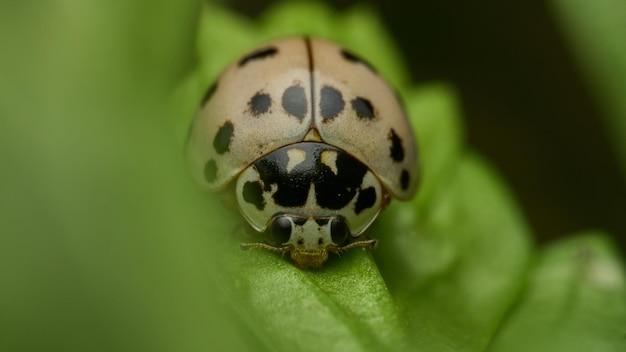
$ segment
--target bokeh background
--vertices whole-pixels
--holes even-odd
[[[540,1],[453,0],[443,2],[435,1],[369,0],[370,4],[377,10],[402,51],[415,82],[447,81],[453,84],[458,91],[465,120],[468,143],[493,162],[511,186],[540,243],[586,229],[603,229],[614,235],[622,248],[626,251],[626,167],[621,172],[618,151],[625,145],[612,140],[610,133],[611,125],[606,123],[601,98],[594,98],[593,80],[585,71],[585,63],[575,56],[577,48],[570,37],[576,31],[565,23],[569,14],[558,8],[559,1]],[[276,0],[231,0],[221,3],[254,19]],[[341,10],[364,2],[353,0],[336,0],[329,3]],[[626,2],[604,1],[605,6],[612,2],[617,13],[626,13]],[[601,22],[602,18],[591,16],[590,27]],[[602,37],[588,39],[603,41],[614,41],[606,36],[607,30]],[[616,76],[624,70],[615,66]]]

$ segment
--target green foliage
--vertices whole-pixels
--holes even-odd
[[[218,6],[186,2],[83,5],[67,0],[36,7],[25,2],[0,5],[3,16],[0,31],[7,54],[0,58],[2,96],[0,139],[2,232],[0,246],[0,350],[194,351],[199,350],[344,350],[506,351],[529,348],[557,351],[586,346],[597,352],[625,349],[626,291],[623,264],[603,235],[583,235],[536,252],[531,243],[531,234],[515,202],[495,171],[464,144],[461,119],[452,89],[444,84],[411,87],[400,53],[372,10],[360,6],[340,15],[320,3],[298,2],[276,6],[255,23]],[[257,44],[277,37],[305,33],[338,41],[372,62],[400,91],[417,135],[423,168],[420,195],[410,202],[394,202],[373,226],[369,235],[380,240],[380,247],[371,251],[354,250],[331,259],[321,271],[302,271],[278,255],[261,250],[239,251],[234,234],[239,218],[222,209],[216,196],[199,193],[187,176],[181,150],[187,127],[203,92],[227,64]]]
[[[626,2],[619,0],[596,0],[592,1],[578,0],[552,0],[550,4],[566,38],[569,39],[570,48],[578,62],[581,71],[585,77],[596,101],[602,110],[607,133],[618,157],[622,168],[622,175],[626,181],[626,98],[626,46],[623,41],[626,36]]]
[[[603,233],[589,232],[563,241],[542,249],[530,274],[530,279],[524,295],[494,341],[490,350],[499,351],[619,351],[624,350],[626,335],[626,282],[623,264],[611,244]]]

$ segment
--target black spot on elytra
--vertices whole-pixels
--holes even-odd
[[[376,118],[372,104],[369,100],[361,97],[357,97],[351,101],[352,108],[353,108],[359,118],[366,119],[370,120]]]
[[[239,61],[238,65],[239,67],[243,67],[245,65],[250,61],[255,60],[262,59],[273,56],[274,55],[278,52],[277,48],[273,47],[269,47],[267,48],[263,48],[253,52],[244,57]]]
[[[340,114],[343,109],[345,104],[341,92],[329,86],[325,86],[321,89],[320,96],[321,94],[320,103],[320,112],[324,120],[332,119],[336,117]]]
[[[350,155],[336,148],[317,142],[304,142],[296,145],[286,146],[253,163],[261,179],[266,192],[272,191],[272,185],[276,185],[275,190],[272,196],[277,205],[288,207],[300,207],[305,205],[312,184],[314,186],[318,205],[324,208],[336,210],[345,207],[356,195],[359,190],[367,170],[366,166]],[[288,172],[287,167],[289,159],[287,152],[290,148],[303,150],[306,154],[306,159]],[[321,153],[325,150],[331,150],[337,152],[336,164],[338,173],[336,174],[326,165],[321,162]]]
[[[409,185],[410,177],[409,172],[405,169],[403,169],[401,173],[400,182],[402,189],[405,190],[407,189]]]
[[[257,181],[253,182],[246,182],[243,187],[243,199],[247,202],[253,204],[259,210],[263,210],[266,204],[263,198],[263,192],[261,184]]]
[[[364,65],[365,66],[374,73],[377,74],[377,70],[368,62],[355,54],[345,49],[341,49],[341,54],[343,58],[353,63],[359,63]]]
[[[369,187],[365,189],[362,189],[359,193],[355,207],[355,213],[358,214],[362,211],[366,209],[370,208],[375,204],[376,200],[376,192],[374,187]]]
[[[269,95],[264,93],[259,92],[252,97],[249,102],[250,112],[255,116],[268,112],[271,105],[271,99]]]
[[[402,145],[402,141],[397,135],[393,129],[390,129],[390,131],[388,137],[390,141],[391,139],[390,154],[391,156],[395,162],[401,162],[404,158],[404,149]]]
[[[215,161],[213,160],[209,160],[205,163],[204,170],[204,175],[205,179],[208,183],[212,183],[216,180],[217,174],[217,166]]]
[[[217,89],[217,80],[210,85],[204,94],[202,99],[201,102],[201,107],[203,107],[211,98]]]
[[[233,136],[234,128],[231,122],[227,121],[223,126],[221,126],[214,138],[213,142],[213,146],[215,150],[218,154],[223,154],[229,150],[231,140]]]
[[[293,85],[285,90],[282,96],[282,105],[287,113],[300,119],[304,118],[307,112],[307,101],[305,92],[304,88],[298,85]]]

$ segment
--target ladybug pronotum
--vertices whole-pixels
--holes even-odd
[[[374,68],[354,54],[332,43],[307,37],[298,37],[275,41],[258,48],[231,65],[207,91],[190,129],[187,149],[193,176],[205,190],[227,192],[235,198],[241,214],[258,235],[258,241],[241,244],[244,249],[256,247],[289,254],[299,268],[320,268],[327,259],[329,252],[338,253],[354,247],[375,247],[377,240],[363,238],[363,233],[393,197],[406,201],[415,194],[418,181],[417,152],[411,127],[394,92]]]

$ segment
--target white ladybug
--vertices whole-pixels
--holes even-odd
[[[241,244],[243,249],[257,247],[283,253],[289,252],[294,263],[301,268],[319,268],[327,260],[328,252],[339,253],[355,246],[374,247],[377,240],[359,238],[393,196],[401,200],[408,200],[415,194],[418,182],[417,153],[413,134],[402,107],[393,91],[373,67],[350,52],[332,43],[307,37],[299,37],[274,41],[250,53],[231,65],[207,91],[190,129],[188,143],[188,154],[194,178],[208,191],[234,192],[240,212],[253,229],[261,233],[258,243]]]

